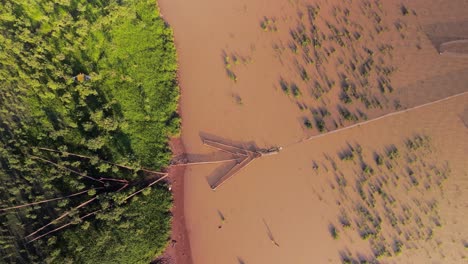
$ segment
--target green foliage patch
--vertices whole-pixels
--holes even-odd
[[[52,1],[4,0],[0,11],[0,263],[35,263],[45,261],[56,263],[146,263],[162,251],[167,242],[170,226],[169,210],[171,202],[170,192],[162,186],[155,187],[145,196],[138,196],[122,204],[123,198],[147,183],[142,167],[158,170],[168,165],[171,157],[167,139],[179,133],[180,119],[176,113],[179,94],[176,79],[177,63],[172,31],[161,18],[156,2],[148,0],[101,1],[69,0]],[[70,213],[38,233],[43,234],[67,223],[72,223],[68,227],[30,243],[24,237],[67,212]],[[71,198],[3,212],[2,208],[64,196],[90,190]],[[121,191],[118,183],[93,181],[90,177],[124,179],[134,183]],[[81,83],[72,78],[82,72],[92,79]],[[96,197],[87,206],[76,209],[81,203]],[[42,148],[62,151],[58,152],[47,151]],[[69,156],[68,152],[84,156]],[[118,167],[114,164],[121,164],[127,168]],[[82,217],[92,212],[97,212],[87,217]]]

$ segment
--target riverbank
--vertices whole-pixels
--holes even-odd
[[[186,228],[184,209],[184,182],[185,166],[176,166],[174,167],[170,167],[169,172],[168,182],[171,187],[173,198],[173,205],[171,211],[172,215],[171,232],[171,239],[163,255],[152,262],[155,264],[191,264],[192,262],[189,235]],[[185,154],[185,149],[181,138],[173,138],[170,142],[170,146],[174,157]]]

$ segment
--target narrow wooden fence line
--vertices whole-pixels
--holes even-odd
[[[442,55],[448,55],[454,57],[468,57],[468,46],[466,47],[467,52],[463,52],[451,51],[450,48],[451,45],[462,44],[468,44],[468,39],[463,39],[461,40],[457,40],[445,42],[439,45],[439,53]]]
[[[439,103],[458,97],[468,94],[468,91],[443,98],[438,100],[423,104],[413,107],[398,111],[382,115],[382,116],[369,120],[361,122],[345,127],[331,131],[326,133],[315,135],[305,138],[299,140],[289,144],[282,147],[284,148],[289,147],[294,145],[312,140],[323,137],[343,131],[364,125],[386,118],[393,116],[399,115],[404,113],[431,105]]]

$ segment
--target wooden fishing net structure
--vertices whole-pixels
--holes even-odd
[[[79,160],[85,160],[90,161],[96,158],[90,156],[42,147],[36,147],[37,152],[30,154],[31,158],[53,167],[67,171],[83,180],[90,181],[94,183],[93,187],[75,193],[4,208],[0,208],[0,212],[4,212],[31,206],[37,206],[57,201],[73,199],[94,193],[91,198],[86,198],[86,200],[71,208],[46,224],[25,236],[25,240],[29,243],[50,235],[78,222],[100,213],[103,209],[96,208],[85,210],[99,200],[99,195],[106,194],[118,193],[131,187],[133,188],[132,192],[128,194],[121,199],[120,203],[124,203],[133,197],[168,177],[169,173],[166,171],[154,171],[146,168],[136,167],[100,160],[100,162],[125,170],[132,171],[141,171],[151,176],[143,180],[138,180],[131,182],[128,180],[102,176],[93,176],[70,167],[60,164],[60,160],[55,160],[46,155],[48,153],[58,154],[60,157],[67,158],[73,157]],[[214,190],[223,184],[256,159],[263,156],[277,154],[282,148],[261,149],[251,150],[207,139],[203,139],[203,143],[207,146],[223,152],[231,154],[232,158],[217,160],[208,160],[192,162],[185,157],[173,159],[168,168],[178,166],[202,165],[229,162],[235,161],[235,165],[225,174],[210,186]],[[66,221],[69,216],[75,216],[75,221]]]
[[[210,186],[214,191],[220,186],[230,179],[236,174],[255,160],[263,156],[272,155],[276,154],[282,149],[278,147],[274,147],[269,149],[265,149],[249,150],[246,148],[241,148],[231,145],[206,139],[202,140],[205,145],[216,149],[225,152],[229,153],[235,157],[236,157],[237,163],[225,174],[221,177],[214,183]]]

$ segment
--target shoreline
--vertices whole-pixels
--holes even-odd
[[[168,182],[170,184],[173,197],[173,205],[171,211],[172,215],[171,232],[171,238],[163,254],[151,262],[155,264],[161,263],[162,264],[193,264],[191,253],[190,243],[187,229],[185,221],[184,204],[184,182],[185,166],[177,166],[175,167],[170,167],[168,173],[169,173]],[[169,143],[174,157],[185,153],[184,145],[181,136],[177,138],[172,138]]]
[[[173,196],[173,205],[171,209],[172,216],[171,229],[171,236],[168,244],[162,255],[152,261],[153,264],[193,264],[192,254],[185,216],[185,177],[186,166],[175,166],[168,169],[169,176],[167,181],[171,187],[171,191]],[[177,137],[170,138],[169,143],[172,153],[172,158],[186,154],[185,146],[182,137],[182,123],[180,130],[181,134]],[[179,89],[179,99],[177,112],[182,119],[182,107],[181,103],[183,90],[180,84],[180,68],[177,71],[177,78]],[[156,1],[159,9],[160,16],[171,29],[174,30],[162,13],[160,1]],[[175,35],[174,37],[174,45],[175,43]]]

